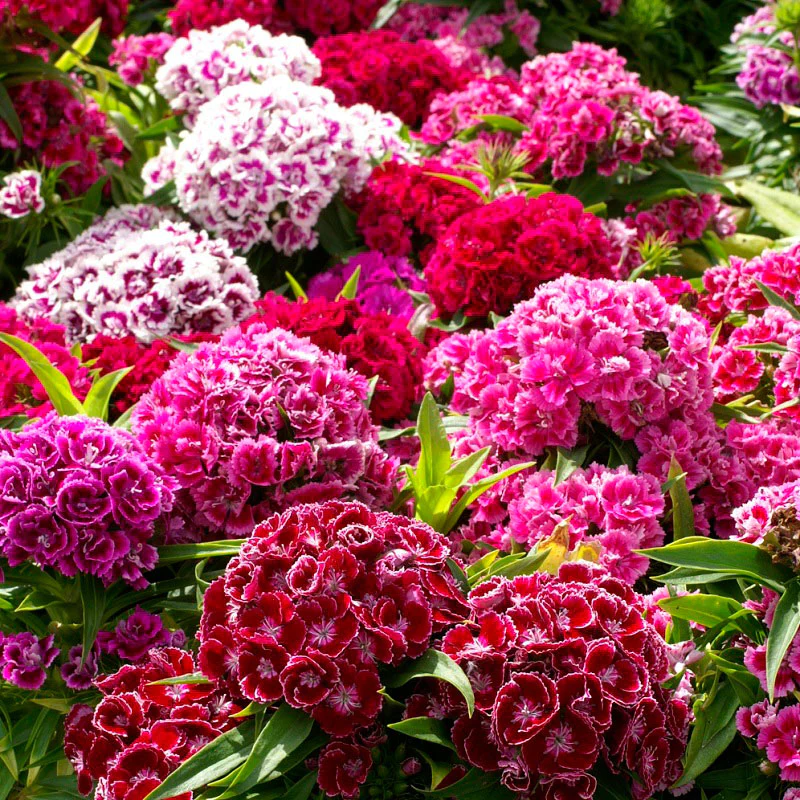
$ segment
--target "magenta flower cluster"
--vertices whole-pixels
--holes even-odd
[[[179,482],[176,507],[186,521],[186,529],[169,531],[169,539],[200,538],[202,529],[213,537],[241,535],[274,512],[298,503],[349,496],[379,507],[391,499],[395,466],[381,450],[366,406],[369,387],[365,377],[346,369],[343,356],[331,354],[282,329],[255,324],[245,332],[233,327],[215,344],[202,344],[194,353],[182,353],[140,401],[133,414],[133,430],[150,455]]]
[[[141,229],[136,221],[129,225],[130,218],[114,216],[100,221],[46,261],[28,268],[29,279],[20,284],[12,303],[25,319],[47,317],[64,325],[71,341],[88,342],[98,335],[133,336],[143,344],[172,334],[219,333],[253,313],[259,294],[256,280],[243,258],[235,255],[225,240],[212,240],[205,231],[196,231],[187,223],[163,219],[153,228]],[[141,222],[156,222],[158,212],[132,210],[131,215],[141,214]]]
[[[113,49],[109,57],[109,64],[116,67],[117,73],[124,82],[130,86],[137,86],[153,78],[157,67],[163,63],[166,54],[175,42],[175,37],[166,33],[155,33],[140,36],[132,35],[118,39],[113,42]]]
[[[55,569],[68,577],[79,573],[99,577],[106,585],[123,580],[138,590],[148,585],[143,573],[155,566],[158,553],[151,542],[173,505],[173,481],[147,456],[131,434],[95,419],[80,416],[60,417],[52,413],[18,431],[0,430],[0,552],[12,567],[28,562]]]
[[[14,634],[5,634],[0,630],[0,678],[5,681],[21,689],[34,690],[41,688],[47,677],[47,670],[54,662],[60,651],[54,644],[55,636],[51,635],[39,639],[33,634],[27,631]]]
[[[13,219],[21,219],[32,213],[39,214],[45,209],[45,201],[41,194],[42,184],[42,176],[37,170],[22,170],[4,176],[0,188],[0,215]]]

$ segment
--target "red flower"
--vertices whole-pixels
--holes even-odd
[[[588,770],[594,765],[600,750],[599,738],[593,726],[581,716],[567,710],[554,720],[542,731],[522,746],[523,757],[529,766],[545,774],[552,774]]]
[[[366,780],[372,765],[372,758],[369,750],[363,746],[341,742],[335,742],[326,746],[320,755],[318,773],[318,782],[321,789],[330,797],[341,796],[346,798],[357,797],[361,786]]]
[[[611,640],[600,640],[589,645],[585,668],[587,672],[596,676],[601,682],[603,694],[611,700],[624,705],[633,705],[647,688],[647,678],[643,668],[619,651]]]
[[[492,721],[495,734],[501,742],[510,745],[520,745],[532,738],[550,722],[559,710],[559,703],[555,683],[547,677],[534,674],[518,674],[499,691],[495,702]]]
[[[323,702],[312,710],[312,716],[326,733],[339,737],[348,735],[358,728],[372,722],[377,716],[382,705],[382,698],[379,692],[381,686],[376,667],[359,667],[344,661],[339,666],[339,677]]]
[[[155,745],[142,743],[133,745],[121,753],[109,771],[107,779],[108,789],[108,796],[117,800],[142,800],[165,779],[172,769],[165,753]],[[188,799],[190,794],[185,794],[178,797]]]
[[[492,739],[490,718],[484,714],[477,712],[472,717],[462,716],[455,722],[451,734],[453,742],[459,755],[471,764],[487,772],[499,769],[500,754]]]
[[[140,699],[135,693],[125,693],[104,698],[96,708],[93,720],[95,726],[100,730],[110,734],[114,734],[130,741],[134,739],[138,730],[144,720],[144,713]]]
[[[255,604],[244,610],[239,619],[240,630],[249,640],[259,644],[273,644],[281,646],[290,653],[296,653],[300,648],[306,636],[306,625],[295,613],[291,599],[285,593],[265,593],[260,596]]]
[[[336,681],[339,677],[339,671],[334,661],[321,653],[307,656],[293,656],[290,660],[281,674],[280,680],[284,696],[289,704],[296,708],[313,708],[323,701],[330,693]]]
[[[260,645],[252,643],[246,643],[241,646],[239,652],[239,683],[242,693],[249,699],[262,703],[270,703],[281,697],[283,693],[280,681],[280,674],[289,661],[289,656],[285,649],[278,645]]]

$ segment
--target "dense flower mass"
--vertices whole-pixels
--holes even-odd
[[[96,684],[103,696],[96,708],[81,704],[75,705],[65,721],[64,749],[77,774],[79,791],[88,796],[94,787],[96,800],[141,800],[182,763],[202,747],[242,721],[233,715],[242,708],[224,692],[207,685],[189,684],[153,685],[156,681],[172,679],[195,672],[196,667],[192,654],[175,648],[152,649],[143,661],[135,666],[125,666],[117,672],[97,679]]]
[[[93,99],[75,95],[69,86],[57,81],[35,81],[10,86],[8,93],[19,120],[23,135],[20,143],[4,119],[0,119],[0,153],[4,150],[15,150],[21,161],[35,161],[47,167],[56,167],[69,164],[60,175],[60,180],[72,194],[81,194],[106,173],[102,160],[109,159],[118,164],[122,163],[123,143]]]
[[[412,42],[404,41],[398,34],[388,31],[378,30],[321,38],[314,44],[313,51],[320,60],[322,68],[320,83],[333,91],[339,103],[346,106],[365,102],[380,111],[393,113],[409,126],[415,126],[424,118],[433,99],[437,94],[452,92],[462,87],[471,77],[468,71],[454,67],[438,47],[427,41]]]
[[[589,278],[612,277],[613,271],[611,247],[599,218],[583,211],[581,203],[573,197],[548,193],[535,198],[507,195],[458,217],[437,240],[425,269],[428,291],[440,314],[449,316],[459,311],[468,316],[486,317],[490,312],[507,313],[516,302],[530,297],[538,285],[564,274],[573,274]]]
[[[634,798],[645,799],[673,783],[682,774],[681,760],[688,732],[689,709],[675,692],[660,685],[670,676],[668,647],[652,625],[643,619],[644,601],[628,585],[587,564],[567,564],[554,576],[540,573],[511,580],[497,577],[478,586],[469,594],[470,622],[450,629],[445,636],[441,648],[464,667],[475,689],[476,711],[470,718],[461,699],[446,689],[412,697],[406,711],[408,717],[429,716],[455,719],[451,734],[460,757],[485,772],[499,772],[502,783],[513,792],[541,800],[557,797],[592,799],[597,785],[591,769],[603,761],[626,776]]]
[[[59,3],[52,0],[0,0],[0,24],[22,24],[27,27],[26,22],[30,20],[44,24],[56,33],[64,31],[74,34],[80,34],[97,18],[102,19],[102,33],[112,37],[120,34],[125,26],[128,10],[128,0],[79,0],[69,3]]]
[[[116,66],[120,78],[127,84],[131,86],[138,86],[153,76],[158,66],[163,64],[165,55],[175,43],[175,37],[165,33],[156,33],[140,36],[132,35],[115,40],[113,44],[113,50],[109,57],[109,64]]]
[[[131,434],[98,420],[80,416],[59,417],[52,413],[18,431],[0,430],[0,551],[11,567],[30,561],[72,577],[79,573],[98,577],[106,584],[123,580],[138,589],[148,585],[143,573],[155,565],[158,555],[151,541],[172,507],[174,482],[144,451]]]
[[[25,318],[47,317],[64,325],[71,341],[87,341],[99,334],[122,336],[131,335],[145,343],[168,335],[201,332],[219,333],[249,315],[258,296],[256,280],[243,258],[235,256],[225,240],[213,240],[203,231],[195,231],[188,223],[164,220],[150,230],[129,229],[124,225],[98,243],[97,231],[90,229],[49,259],[28,269],[29,279],[18,287],[13,304]],[[105,231],[109,224],[105,219],[98,226]]]
[[[301,38],[283,34],[274,36],[259,25],[249,25],[243,20],[237,20],[207,31],[191,30],[186,38],[178,38],[164,56],[163,64],[156,73],[156,88],[168,101],[173,111],[182,114],[184,125],[192,126],[202,105],[220,94],[225,87],[249,81],[261,81],[277,75],[284,75],[296,81],[311,84],[320,74],[319,61]]]
[[[465,614],[462,596],[445,563],[451,551],[447,540],[423,523],[389,513],[373,513],[361,504],[332,501],[321,504],[301,505],[274,516],[258,526],[221,577],[207,590],[200,630],[200,666],[204,673],[225,685],[233,685],[245,699],[267,704],[282,698],[293,707],[306,710],[327,734],[343,738],[374,723],[382,706],[378,664],[396,664],[420,656],[430,645],[431,637]]]
[[[359,191],[371,171],[371,159],[378,159],[390,150],[404,151],[406,146],[397,137],[400,121],[362,105],[347,109],[338,106],[329,90],[295,81],[284,75],[272,77],[260,83],[249,82],[227,88],[201,108],[194,128],[171,154],[173,168],[160,173],[159,183],[174,177],[180,209],[206,229],[225,237],[233,247],[247,251],[259,242],[269,242],[277,251],[289,254],[317,245],[317,234],[314,228],[321,214],[340,190]]]
[[[343,356],[330,354],[284,330],[255,323],[245,333],[234,327],[216,344],[204,344],[192,353],[182,353],[137,405],[133,415],[133,429],[145,449],[179,482],[176,505],[188,527],[168,533],[174,538],[198,538],[205,530],[213,536],[242,534],[275,511],[302,502],[351,496],[379,506],[390,498],[394,467],[380,449],[366,405],[369,385],[364,377],[346,369]]]
[[[377,424],[403,420],[409,415],[413,403],[419,399],[424,345],[410,333],[403,321],[381,311],[370,313],[361,311],[357,302],[347,300],[331,301],[320,298],[292,303],[277,295],[269,295],[256,303],[257,313],[241,327],[264,323],[269,326],[286,329],[301,337],[307,337],[321,349],[345,355],[347,367],[370,379],[377,378],[370,402],[370,414]]]
[[[0,215],[13,219],[23,218],[32,213],[39,214],[45,209],[45,201],[41,195],[42,177],[40,173],[34,170],[22,170],[4,176],[0,190]]]

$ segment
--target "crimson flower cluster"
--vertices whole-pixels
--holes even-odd
[[[370,413],[376,423],[386,423],[407,418],[415,401],[419,399],[422,376],[422,361],[425,351],[424,345],[410,333],[404,321],[384,312],[369,313],[360,309],[356,300],[329,301],[323,298],[313,298],[305,302],[290,302],[280,295],[269,294],[256,303],[257,313],[242,325],[244,330],[256,322],[289,330],[299,336],[307,337],[321,349],[344,355],[348,367],[369,379],[378,377],[370,403]]]
[[[426,40],[415,42],[404,41],[398,33],[382,30],[373,30],[321,38],[311,48],[322,64],[322,75],[318,82],[333,91],[339,103],[346,106],[365,102],[380,111],[393,113],[409,126],[417,126],[424,118],[432,100],[437,94],[455,91],[465,85],[471,76],[469,72],[453,65],[438,47]]]
[[[77,35],[81,33],[98,17],[102,19],[102,33],[112,37],[119,35],[124,28],[128,11],[128,0],[79,0],[69,3],[59,3],[52,0],[0,0],[0,24],[18,23],[20,15],[42,23],[56,33],[63,31]]]
[[[447,631],[441,649],[462,665],[471,680],[476,698],[476,712],[469,718],[463,700],[448,688],[438,687],[432,693],[411,696],[406,713],[408,717],[425,716],[453,719],[452,737],[459,755],[472,765],[487,772],[498,772],[505,787],[532,800],[591,799],[598,783],[591,771],[602,763],[629,779],[634,799],[642,800],[669,786],[680,776],[689,720],[688,705],[661,684],[669,678],[668,647],[652,625],[644,619],[644,600],[622,581],[603,574],[599,568],[579,562],[562,565],[557,577],[543,573],[511,579],[493,578],[469,593],[470,620]]]
[[[31,561],[71,577],[79,573],[97,576],[107,584],[124,580],[138,590],[148,585],[143,573],[156,565],[157,552],[150,541],[173,504],[173,482],[147,454],[130,433],[97,419],[79,416],[59,417],[53,412],[18,431],[0,430],[0,551],[12,567]]]
[[[535,198],[513,195],[505,195],[458,217],[437,240],[425,269],[429,293],[439,313],[447,317],[461,310],[466,316],[486,317],[491,312],[505,314],[519,301],[529,298],[540,284],[568,273],[588,278],[613,277],[612,248],[600,220],[584,210],[580,202],[571,196],[548,193]]]
[[[95,800],[142,800],[185,760],[218,736],[236,726],[242,720],[232,717],[242,707],[222,691],[205,684],[153,685],[153,682],[194,673],[196,668],[192,654],[175,648],[152,649],[141,664],[124,666],[115,673],[98,679],[95,684],[104,696],[96,708],[81,704],[74,706],[65,720],[64,749],[77,774],[79,791],[88,796],[95,784]],[[174,800],[191,800],[187,792]]]
[[[429,648],[432,636],[464,616],[463,598],[445,563],[452,550],[447,540],[422,522],[387,513],[374,513],[360,503],[331,502],[297,506],[260,524],[227,567],[225,575],[212,583],[205,595],[200,631],[200,665],[204,674],[249,700],[267,704],[282,698],[293,707],[306,710],[327,734],[339,738],[348,737],[374,722],[382,706],[378,665],[395,665],[421,655]]]

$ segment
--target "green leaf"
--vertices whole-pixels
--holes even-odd
[[[404,719],[399,722],[388,724],[386,727],[411,737],[430,743],[436,744],[454,750],[455,748],[451,741],[445,724],[440,720],[429,717],[414,717]]]
[[[488,198],[478,186],[472,181],[468,179],[457,175],[453,175],[445,173],[429,172],[425,172],[426,175],[440,178],[468,189],[478,195],[484,202],[488,202]]]
[[[800,578],[795,578],[787,584],[775,610],[773,624],[766,642],[766,656],[767,688],[771,703],[774,696],[775,684],[778,672],[788,650],[800,628]]]
[[[236,772],[228,784],[229,788],[218,799],[235,797],[263,781],[277,768],[279,764],[305,741],[311,732],[314,720],[307,714],[284,703],[274,712],[258,736],[244,764]]]
[[[770,305],[784,309],[795,319],[800,319],[800,310],[791,303],[761,282],[757,280],[754,281]]]
[[[312,771],[307,774],[290,787],[287,792],[282,795],[281,800],[308,800],[317,782],[317,771]]]
[[[495,800],[511,800],[516,796],[499,783],[499,778],[496,773],[487,773],[477,768],[472,768],[465,776],[458,781],[444,788],[424,793],[431,797],[439,797],[452,798],[456,800]]]
[[[102,18],[98,17],[78,36],[72,45],[71,49],[62,54],[60,58],[56,61],[54,66],[63,72],[68,72],[74,68],[80,61],[87,57],[93,48],[99,34],[102,22]]]
[[[779,189],[768,187],[754,181],[743,181],[735,185],[737,194],[749,201],[758,214],[780,231],[788,236],[800,234],[800,199],[794,194]]]
[[[203,747],[186,761],[147,796],[144,800],[167,800],[183,793],[206,787],[210,783],[228,774],[246,760],[255,742],[255,725],[252,719],[247,719],[239,726],[223,734]]]
[[[286,271],[284,274],[297,300],[308,301],[308,297],[301,285],[290,272]]]
[[[490,451],[490,447],[485,447],[458,460],[448,469],[443,478],[443,484],[449,488],[458,489],[473,478],[481,468]]]
[[[21,122],[6,87],[0,81],[0,120],[5,122],[18,144],[22,141],[23,133]]]
[[[694,514],[693,505],[686,486],[686,476],[677,460],[673,454],[668,473],[668,481],[672,481],[668,491],[671,499],[673,512],[672,519],[674,540],[678,540],[695,535]]]
[[[107,422],[111,396],[119,384],[132,369],[132,366],[111,372],[95,379],[83,403],[85,414],[90,417],[97,417]]]
[[[404,0],[388,0],[379,10],[371,26],[372,29],[379,29],[385,26],[387,22],[391,19],[398,10],[402,4]]]
[[[200,344],[199,342],[186,342],[172,337],[167,340],[171,348],[180,352],[193,353],[199,348]]]
[[[513,133],[523,133],[529,130],[528,126],[516,119],[508,116],[492,114],[484,114],[479,116],[479,118],[496,130],[505,131]]]
[[[204,685],[213,683],[206,676],[201,673],[191,673],[177,676],[175,676],[150,682],[146,685]]]
[[[166,545],[158,548],[159,556],[159,564],[179,563],[191,560],[200,560],[215,557],[231,557],[236,556],[245,540],[232,540],[216,541],[194,544],[172,545]]]
[[[78,577],[78,583],[83,611],[82,630],[82,654],[81,665],[87,659],[95,642],[96,637],[102,625],[105,613],[107,592],[100,581],[95,577],[81,573]]]
[[[169,181],[152,193],[143,198],[141,203],[161,207],[175,205],[177,201],[176,185],[174,179]]]
[[[784,354],[788,352],[788,347],[777,343],[778,342],[761,342],[748,344],[738,345],[734,348],[740,350],[780,354]]]
[[[169,116],[142,131],[136,133],[136,139],[141,140],[148,140],[159,139],[163,137],[168,133],[179,130],[180,125],[177,117],[173,116]]]
[[[50,362],[44,354],[32,344],[10,334],[0,333],[0,342],[4,343],[17,353],[23,359],[40,382],[45,390],[54,408],[60,415],[65,416],[75,415],[84,413],[84,407],[74,394],[67,377],[54,366]]]
[[[466,701],[469,717],[474,712],[474,694],[469,679],[460,666],[451,658],[443,652],[430,648],[424,655],[399,670],[388,674],[384,681],[385,685],[390,688],[401,686],[416,678],[430,677],[445,681],[458,690]]]
[[[717,595],[703,594],[688,595],[665,598],[657,602],[659,606],[675,618],[692,621],[707,627],[713,626],[728,620],[732,614],[742,610],[742,605],[734,599]]]
[[[361,268],[359,264],[355,269],[335,299],[344,299],[353,300],[356,296],[361,272]]]
[[[421,450],[418,465],[415,472],[416,478],[422,488],[443,484],[444,477],[451,465],[451,452],[446,430],[443,423],[436,403],[431,393],[427,392],[424,397],[418,414],[417,425],[417,434],[420,440]]]
[[[557,451],[555,471],[553,482],[554,487],[558,486],[566,480],[578,469],[582,466],[588,452],[588,446],[584,446],[570,451],[558,446]]]

